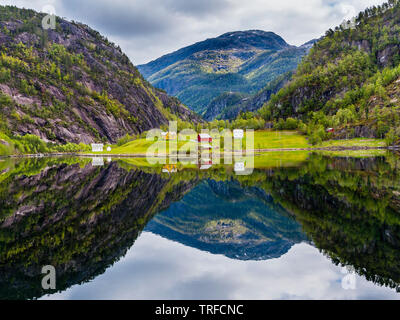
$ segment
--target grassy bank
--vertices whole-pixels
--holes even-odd
[[[288,149],[296,150],[309,149],[317,149],[324,148],[328,150],[359,148],[381,148],[386,146],[384,140],[378,139],[369,139],[361,138],[345,140],[332,140],[326,141],[318,145],[313,146],[308,142],[307,137],[295,131],[270,131],[265,130],[254,132],[254,148],[249,148],[249,150],[256,150],[256,152],[269,151],[282,151]],[[11,138],[4,134],[0,133],[0,156],[46,153],[71,153],[100,154],[98,153],[92,153],[89,145],[68,143],[64,145],[57,145],[45,142],[33,135],[27,135],[23,137],[15,137]],[[106,152],[107,144],[101,155],[132,155],[145,156],[150,147],[154,146],[154,142],[141,138],[126,143],[121,145],[110,145],[112,151]],[[193,136],[184,141],[178,141],[178,150],[182,150],[183,146],[187,150],[189,146],[195,147],[197,143],[192,141],[197,138]],[[221,152],[231,152],[221,141],[221,147],[216,149]],[[170,144],[167,142],[165,150],[160,151],[160,154],[168,154],[170,150]],[[243,149],[246,148],[246,137],[243,141]]]
[[[269,150],[268,151],[291,149],[313,149],[324,148],[328,149],[347,148],[347,149],[364,147],[367,148],[378,148],[386,146],[384,140],[378,139],[365,139],[361,138],[345,140],[334,140],[326,141],[321,144],[313,146],[308,142],[307,137],[296,131],[270,131],[265,130],[254,132],[254,149],[257,151]],[[152,146],[154,142],[143,139],[138,139],[119,146],[111,146],[112,150],[109,152],[105,151],[101,154],[108,155],[146,155],[147,150]],[[194,145],[196,143],[189,140],[185,141],[178,141],[178,150],[184,146],[190,144]],[[230,151],[232,150],[225,150],[224,145],[221,145],[220,152]],[[166,154],[169,152],[169,143],[167,143]],[[195,139],[195,137],[191,137],[191,139]],[[243,148],[245,150],[245,142]]]

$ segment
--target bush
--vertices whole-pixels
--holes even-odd
[[[393,128],[389,130],[389,131],[385,136],[385,143],[387,147],[392,146],[396,144],[399,140],[399,136],[397,136],[395,130]]]
[[[317,145],[321,143],[327,138],[327,135],[323,126],[319,125],[320,126],[313,126],[309,127],[308,132],[309,140],[310,144],[315,145]]]
[[[278,122],[274,124],[274,129],[279,130],[294,130],[298,129],[299,125],[299,120],[292,118],[291,119],[290,117],[285,120],[284,121],[281,117]]]
[[[121,146],[129,142],[136,140],[136,136],[127,134],[124,137],[120,138],[117,142],[117,146]]]
[[[49,151],[45,142],[41,140],[38,136],[30,134],[25,135],[21,137],[21,136],[14,137],[16,148],[22,153],[32,154],[35,153],[45,153]]]

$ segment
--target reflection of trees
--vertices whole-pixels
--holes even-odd
[[[171,202],[178,200],[202,179],[221,181],[236,179],[245,190],[262,189],[283,207],[293,214],[319,249],[331,258],[335,263],[354,266],[358,273],[379,284],[396,287],[400,284],[399,260],[400,256],[400,188],[398,158],[393,157],[369,159],[344,159],[312,156],[309,162],[298,168],[272,169],[267,171],[257,170],[250,176],[234,176],[232,172],[223,169],[200,172],[193,170],[185,170],[171,176],[163,175],[152,169],[138,169],[122,163],[113,163],[103,167],[93,167],[85,162],[73,160],[27,160],[12,166],[0,164],[0,298],[36,298],[44,294],[41,288],[41,266],[49,264],[57,266],[57,288],[62,291],[74,284],[85,282],[102,273],[125,254],[146,224],[155,213],[170,206]],[[227,196],[219,188],[219,197]]]
[[[96,168],[89,165],[72,165],[60,164],[43,167],[40,174],[29,175],[11,174],[1,183],[0,204],[0,278],[0,297],[8,299],[22,299],[39,297],[45,293],[41,288],[41,267],[49,264],[55,266],[57,271],[57,290],[63,290],[74,284],[85,282],[104,272],[106,268],[121,258],[132,245],[140,232],[157,208],[168,206],[168,201],[176,200],[191,187],[190,183],[171,184],[169,180],[155,174],[145,173],[139,170],[132,170],[128,172],[113,163],[103,168]],[[174,194],[160,200],[158,195],[177,190]]]
[[[400,184],[397,160],[385,161],[381,158],[352,160],[340,159],[331,160],[317,157],[311,160],[307,167],[300,168],[296,174],[285,171],[278,171],[269,179],[268,189],[276,200],[296,215],[297,220],[301,223],[305,231],[319,249],[331,258],[335,264],[350,265],[354,267],[359,274],[363,275],[369,280],[382,285],[399,288],[400,282],[400,207]]]

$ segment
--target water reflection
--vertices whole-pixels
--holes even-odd
[[[169,209],[155,216],[146,227],[147,230],[183,244],[216,254],[222,254],[233,259],[246,260],[265,260],[282,256],[296,243],[307,240],[306,236],[302,233],[300,224],[283,208],[279,205],[274,203],[273,198],[267,194],[262,189],[255,187],[242,188],[237,180],[225,181],[206,180],[201,183],[180,201],[171,205]]]
[[[363,298],[394,297],[395,292],[379,287],[397,288],[400,283],[399,257],[400,197],[398,157],[389,154],[383,157],[363,158],[334,158],[317,155],[291,157],[290,165],[275,167],[270,165],[271,159],[256,159],[256,169],[251,176],[236,176],[232,167],[221,166],[205,171],[190,167],[178,167],[175,173],[163,173],[163,168],[145,165],[141,159],[124,159],[93,167],[91,159],[65,158],[12,160],[0,161],[0,299],[25,299],[38,298],[50,292],[41,290],[41,266],[51,264],[57,269],[57,289],[63,297],[78,298],[114,297],[159,298],[169,291],[169,298]],[[357,289],[351,294],[340,287],[340,265],[353,266],[359,276]],[[169,270],[167,287],[149,280],[147,284],[141,279],[165,277]],[[95,289],[104,285],[110,286],[110,292]],[[115,277],[126,278],[130,281],[117,281]],[[273,288],[262,291],[261,284]],[[146,232],[134,243],[144,229],[153,233]],[[297,274],[296,284],[289,284]],[[156,255],[162,247],[164,254]]]

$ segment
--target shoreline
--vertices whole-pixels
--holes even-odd
[[[336,147],[294,148],[288,148],[266,149],[258,149],[250,150],[243,154],[252,153],[262,153],[281,152],[285,152],[308,151],[310,152],[315,151],[349,151],[372,150],[385,150],[396,151],[400,150],[400,146],[396,147],[370,147],[354,146],[350,147],[340,146],[334,146]],[[69,156],[84,157],[126,157],[145,158],[146,154],[137,153],[125,154],[96,153],[46,153],[44,154],[32,154],[10,155],[6,155],[0,156],[0,159],[5,158],[32,158],[55,157]],[[153,156],[155,158],[161,158],[168,157],[170,154],[165,154],[161,155]],[[221,154],[229,153],[233,154],[237,154],[238,152],[231,151],[229,152],[222,152]]]

